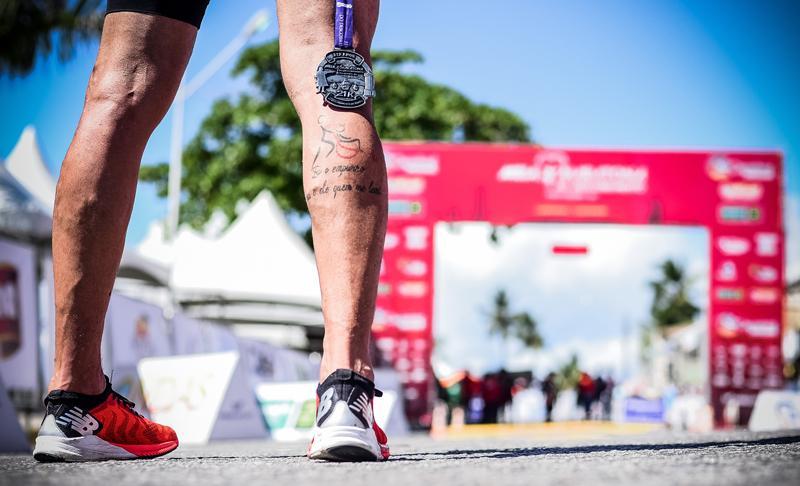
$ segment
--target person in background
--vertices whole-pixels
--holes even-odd
[[[556,382],[556,373],[550,372],[541,383],[541,390],[545,399],[546,422],[552,422],[552,414],[555,403],[557,399],[558,389]]]
[[[579,380],[576,386],[577,388],[577,405],[584,410],[584,420],[589,420],[590,418],[591,407],[595,397],[595,383],[591,376],[585,372],[581,372]]]
[[[594,397],[592,402],[591,410],[594,411],[594,418],[596,419],[602,412],[598,410],[599,406],[602,402],[603,397],[607,387],[607,383],[605,379],[600,375],[598,375],[594,382]]]
[[[605,386],[603,391],[600,395],[599,401],[602,407],[602,416],[603,420],[610,420],[611,418],[613,392],[615,384],[613,379],[609,374],[605,380]]]

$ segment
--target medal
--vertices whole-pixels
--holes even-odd
[[[316,79],[317,92],[323,95],[326,102],[335,108],[352,109],[360,107],[366,104],[369,98],[375,96],[374,81],[372,70],[363,57],[353,49],[353,0],[336,0],[334,35],[335,39],[334,50],[327,53],[317,68]]]

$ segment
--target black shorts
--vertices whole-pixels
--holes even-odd
[[[170,18],[185,22],[199,28],[203,18],[209,0],[108,0],[106,13],[123,12],[133,12],[156,15]]]

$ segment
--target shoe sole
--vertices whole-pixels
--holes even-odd
[[[312,456],[312,459],[329,461],[334,462],[374,462],[378,461],[375,455],[370,451],[357,446],[340,446],[322,450]]]
[[[126,450],[123,446],[112,444],[96,436],[89,436],[72,438],[53,436],[41,436],[36,438],[36,445],[33,456],[36,461],[49,463],[56,462],[76,462],[118,460],[150,459],[162,456],[175,450],[178,446],[178,441],[170,441],[164,443],[144,446],[140,445],[130,445],[126,447],[134,449],[136,453]]]
[[[308,455],[309,459],[339,462],[371,462],[385,460],[381,453],[381,449],[372,430],[349,426],[333,426],[316,429],[313,441]]]

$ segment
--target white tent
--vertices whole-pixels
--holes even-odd
[[[165,241],[162,224],[153,224],[147,236],[135,250],[138,255],[170,268],[169,287],[186,312],[195,317],[238,323],[263,323],[288,324],[317,327],[322,325],[321,306],[318,277],[313,254],[302,239],[289,227],[283,214],[271,194],[265,191],[241,211],[235,222],[217,236],[207,236],[182,226],[173,242]],[[131,260],[133,255],[127,253],[122,265]]]
[[[52,223],[51,219],[55,189],[55,184],[43,161],[36,138],[35,129],[27,126],[11,153],[0,168],[0,232],[18,238],[46,239],[50,235]]]
[[[6,169],[26,190],[32,194],[48,213],[52,214],[54,205],[56,182],[44,162],[38,142],[35,127],[27,126],[22,133],[17,143],[5,162]]]
[[[8,235],[12,238],[42,240],[48,238],[51,232],[52,222],[50,215],[47,211],[29,191],[9,173],[5,166],[0,166],[0,233]]]

